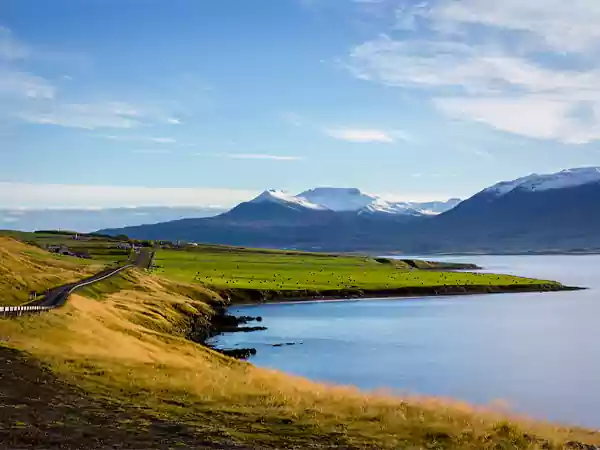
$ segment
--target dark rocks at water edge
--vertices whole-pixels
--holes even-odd
[[[229,349],[219,349],[213,348],[213,350],[230,357],[238,359],[247,359],[251,356],[255,355],[257,352],[255,348],[251,348]]]
[[[242,316],[238,317],[227,314],[223,314],[214,316],[212,322],[213,327],[216,334],[227,332],[247,332],[267,330],[267,328],[262,326],[250,327],[245,327],[241,326],[253,321],[262,322],[262,317]]]
[[[289,343],[283,343],[273,344],[272,347],[277,347],[290,346],[297,345],[301,345],[304,343],[287,342]]]
[[[262,322],[262,317],[257,317],[245,316],[237,317],[227,314],[225,308],[218,308],[210,318],[209,322],[201,318],[194,318],[190,323],[187,335],[188,339],[201,344],[205,344],[207,340],[220,334],[226,332],[243,332],[262,331],[268,328],[259,326],[255,327],[240,327],[240,325],[244,325],[251,321]]]

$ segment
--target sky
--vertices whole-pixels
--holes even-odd
[[[298,192],[318,186],[355,187],[390,199],[424,201],[469,196],[492,184],[530,174],[600,164],[600,3],[596,0],[274,0],[46,0],[2,0],[0,10],[0,207],[91,207],[161,205],[205,205],[230,206],[271,188]]]

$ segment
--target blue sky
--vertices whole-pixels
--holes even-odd
[[[298,191],[317,186],[354,187],[400,200],[426,200],[468,196],[493,183],[533,173],[600,164],[600,4],[595,0],[430,0],[178,0],[174,2],[125,0],[4,0],[0,8],[0,206],[232,205],[270,187]]]

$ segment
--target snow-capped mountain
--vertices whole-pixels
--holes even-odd
[[[295,196],[282,191],[270,190],[264,192],[249,202],[251,204],[271,203],[286,206],[292,208],[304,208],[316,211],[351,212],[355,212],[360,215],[365,214],[380,214],[413,216],[436,215],[445,212],[460,203],[460,199],[451,199],[446,202],[429,202],[425,203],[409,202],[395,202],[387,201],[377,196],[367,194],[356,188],[342,188],[322,187],[305,191]]]
[[[249,202],[247,203],[274,203],[286,206],[298,206],[304,208],[315,210],[327,210],[328,208],[322,205],[313,202],[300,196],[294,196],[283,191],[273,190],[267,190]]]
[[[533,192],[538,192],[556,189],[570,188],[593,183],[600,183],[600,167],[583,167],[585,168],[568,169],[557,173],[549,174],[534,174],[511,181],[502,182],[488,188],[483,191],[485,193],[501,196],[517,190]]]
[[[425,214],[412,207],[412,205],[408,203],[398,203],[390,202],[380,199],[375,199],[374,201],[361,209],[358,213],[361,214],[377,214],[379,213],[418,216],[425,215]]]
[[[462,202],[453,209],[439,216],[422,228],[423,236],[427,237],[429,246],[444,251],[505,251],[562,250],[600,248],[600,173],[600,168],[587,167],[567,170],[552,174],[534,174],[514,180],[498,183]]]
[[[338,212],[349,211],[358,211],[376,202],[379,199],[375,196],[368,195],[355,188],[343,188],[321,187],[301,192],[297,197],[304,199],[314,204],[321,205],[330,210]]]
[[[212,218],[188,219],[159,224],[103,231],[113,234],[126,234],[134,238],[184,240],[246,246],[345,251],[365,250],[383,252],[398,249],[410,254],[445,252],[482,252],[581,251],[600,250],[600,168],[580,168],[547,175],[531,175],[512,181],[501,182],[482,191],[465,201],[454,199],[447,202],[413,203],[392,202],[352,189],[318,188],[296,195],[273,191],[267,191],[249,202],[242,203],[228,212]]]

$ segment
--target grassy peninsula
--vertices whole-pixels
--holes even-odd
[[[548,291],[566,289],[560,283],[506,275],[487,274],[472,272],[456,272],[448,270],[478,268],[474,265],[410,260],[400,260],[339,254],[324,254],[289,251],[277,251],[218,246],[190,246],[182,249],[162,249],[157,252],[155,260],[157,274],[176,281],[201,285],[221,293],[233,303],[249,303],[266,301],[356,297],[380,297],[533,291]]]
[[[224,356],[188,339],[192,326],[209,326],[214,312],[228,304],[220,293],[199,282],[178,281],[166,272],[150,274],[132,269],[107,285],[73,295],[65,307],[45,314],[0,320],[0,441],[9,448],[112,448],[123,443],[129,448],[187,448],[394,449],[532,449],[589,448],[600,443],[600,433],[508,417],[502,413],[434,399],[403,398],[362,392],[351,388],[329,386],[263,369]],[[19,267],[6,273],[8,278],[0,287],[0,295],[23,277],[41,277],[49,257],[28,245],[0,238],[0,245]],[[86,263],[75,259],[71,261],[78,270],[88,270]],[[69,281],[71,273],[63,273],[64,281]]]

